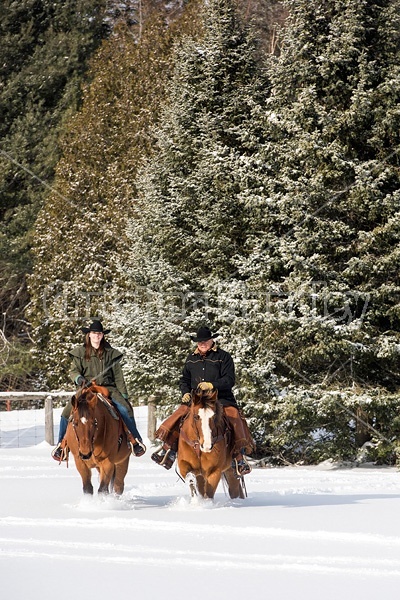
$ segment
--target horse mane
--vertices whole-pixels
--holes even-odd
[[[222,405],[218,399],[218,393],[216,389],[210,390],[202,390],[198,388],[193,395],[193,405],[198,406],[202,408],[210,408],[214,411],[215,415],[215,422],[217,426],[222,421],[223,417],[223,409]]]
[[[78,413],[80,418],[84,418],[89,419],[90,415],[89,401],[86,393],[85,395],[81,395],[78,402],[77,407]]]
[[[107,398],[109,397],[109,393],[108,389],[103,386],[99,386],[95,384],[92,384],[87,387],[80,389],[74,397],[75,399],[75,405],[78,411],[79,417],[81,418],[83,417],[87,419],[90,417],[90,403],[94,396],[97,396],[97,394],[101,394]]]

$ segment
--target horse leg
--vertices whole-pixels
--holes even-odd
[[[181,477],[185,480],[185,482],[189,484],[189,488],[191,497],[195,497],[197,495],[197,491],[196,478],[192,470],[192,467],[190,463],[184,460],[180,459],[179,450],[178,452],[178,466]]]
[[[203,494],[205,498],[213,499],[221,477],[221,470],[217,469],[204,478],[205,480],[204,494]]]
[[[91,470],[85,463],[85,462],[78,458],[73,457],[75,458],[75,464],[78,471],[82,479],[83,487],[83,494],[89,494],[93,495],[93,486],[91,482]]]
[[[128,470],[129,462],[129,456],[122,462],[115,466],[113,485],[113,490],[116,495],[122,495],[124,488],[124,480]]]
[[[196,475],[197,488],[200,496],[203,497],[207,497],[206,492],[206,481],[203,475],[201,474],[197,474],[199,475]]]
[[[231,499],[239,498],[244,499],[245,497],[242,485],[240,480],[236,476],[232,468],[231,467],[223,473],[226,481],[228,485],[229,494]]]
[[[109,485],[114,473],[114,464],[108,460],[104,460],[101,464],[99,469],[100,475],[100,485],[98,491],[99,494],[109,494]]]

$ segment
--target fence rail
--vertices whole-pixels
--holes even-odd
[[[69,400],[73,394],[73,391],[68,392],[64,391],[56,392],[24,392],[12,391],[10,392],[0,392],[0,401],[10,402],[13,401],[21,401],[44,400],[45,412],[45,441],[54,446],[54,429],[53,406],[54,400]],[[156,411],[157,397],[152,394],[148,399],[147,403],[148,407],[148,437],[151,442],[154,442],[157,423]]]

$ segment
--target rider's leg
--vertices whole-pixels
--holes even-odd
[[[181,419],[187,414],[189,409],[187,404],[181,404],[175,412],[163,422],[155,433],[155,437],[163,441],[162,449],[154,453],[153,453],[151,457],[153,461],[167,469],[171,468],[176,458],[179,438],[179,427]]]
[[[65,447],[62,443],[66,433],[69,418],[71,413],[72,407],[70,400],[65,407],[62,413],[60,418],[59,433],[58,441],[57,445],[51,453],[53,458],[58,461],[66,460],[65,451]]]
[[[245,457],[246,451],[251,452],[254,447],[254,443],[252,439],[246,422],[235,406],[224,406],[224,412],[227,417],[230,424],[233,436],[233,445],[232,466],[238,477],[240,477],[251,472],[251,468]]]
[[[118,410],[131,436],[128,435],[128,440],[131,446],[132,452],[135,456],[141,456],[145,453],[146,449],[142,441],[142,439],[136,425],[133,409],[129,402],[120,395],[113,390],[111,401]]]
[[[151,457],[153,461],[162,466],[168,470],[172,467],[177,455],[176,449],[171,448],[164,444],[161,450],[152,454]]]

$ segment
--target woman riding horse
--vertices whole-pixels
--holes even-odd
[[[72,359],[70,374],[72,381],[78,386],[84,386],[93,381],[98,385],[106,387],[111,397],[111,401],[118,410],[128,430],[128,439],[133,454],[138,457],[143,455],[146,450],[136,424],[132,406],[129,401],[126,385],[120,363],[124,355],[111,346],[105,339],[104,335],[110,332],[104,329],[100,321],[94,319],[89,328],[83,327],[82,331],[85,335],[84,344],[73,348],[69,353]],[[61,414],[58,444],[52,453],[54,459],[60,461],[65,459],[64,445],[63,440],[65,435],[72,408],[70,400]]]
[[[84,494],[93,494],[92,472],[94,468],[98,471],[99,483],[98,494],[107,494],[112,491],[119,496],[124,492],[124,482],[128,469],[131,451],[127,442],[127,436],[117,412],[110,402],[108,389],[101,386],[91,385],[84,388],[79,388],[71,400],[72,406],[72,414],[66,434],[66,441],[74,457],[76,467],[82,479],[83,489]]]
[[[191,399],[191,392],[197,388],[199,384],[208,385],[218,391],[218,398],[223,408],[232,430],[234,440],[233,453],[233,465],[238,477],[249,473],[251,469],[244,455],[250,454],[256,449],[246,422],[239,410],[232,389],[235,383],[235,372],[233,360],[230,354],[219,347],[214,340],[218,335],[218,333],[213,334],[208,327],[201,327],[197,332],[196,336],[191,338],[197,345],[196,349],[187,357],[180,382],[180,386],[182,394],[181,406],[169,417],[163,422],[155,434],[163,443],[162,449],[151,456],[154,461],[167,469],[171,468],[176,457],[179,437],[179,428],[181,420],[188,412],[188,405]]]

